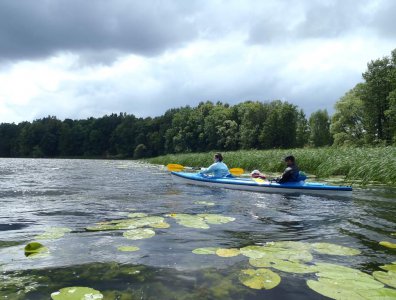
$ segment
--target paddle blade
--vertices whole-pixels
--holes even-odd
[[[233,168],[229,170],[231,174],[235,176],[239,176],[243,174],[244,172],[245,171],[241,168]]]
[[[179,172],[183,170],[184,168],[185,167],[179,164],[168,164],[167,166],[167,170],[170,171],[175,172]]]

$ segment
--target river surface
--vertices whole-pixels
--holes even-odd
[[[0,277],[0,299],[50,299],[50,294],[64,287],[81,286],[90,287],[99,291],[108,299],[328,299],[307,287],[306,280],[314,277],[314,274],[295,274],[274,270],[281,278],[281,283],[271,290],[255,290],[244,285],[237,279],[241,270],[251,268],[247,257],[241,255],[226,258],[215,255],[196,255],[191,250],[203,247],[236,248],[279,241],[324,242],[351,247],[361,251],[361,255],[349,256],[314,255],[314,261],[323,261],[354,268],[370,274],[382,265],[396,261],[396,251],[379,245],[380,241],[396,242],[396,237],[390,234],[396,232],[396,189],[389,187],[375,187],[355,188],[352,197],[340,198],[303,195],[266,194],[191,186],[174,185],[168,172],[160,167],[131,161],[32,159],[0,159]],[[148,239],[128,240],[122,235],[125,230],[87,231],[86,228],[100,222],[123,219],[136,212],[165,218],[171,227],[155,229],[156,235]],[[168,215],[176,213],[197,214],[205,213],[222,215],[235,218],[231,223],[211,225],[209,229],[191,228],[180,225]],[[38,235],[53,227],[66,227],[72,230],[58,239],[40,240],[49,250],[49,255],[32,259],[24,255],[24,247]],[[117,247],[126,245],[137,246],[140,250],[133,252],[121,252]]]

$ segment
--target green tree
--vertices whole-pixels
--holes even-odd
[[[360,97],[362,99],[365,112],[365,117],[367,121],[367,133],[370,142],[378,142],[385,141],[386,143],[390,143],[392,139],[390,118],[393,118],[386,113],[390,108],[390,100],[389,96],[392,91],[396,89],[396,53],[394,49],[392,53],[392,58],[386,57],[369,62],[367,66],[367,71],[362,74],[365,81]]]
[[[330,118],[326,110],[319,110],[313,113],[312,113],[309,119],[310,129],[310,142],[312,146],[318,147],[327,146],[332,144],[332,138],[330,132]]]
[[[304,147],[304,146],[308,145],[309,141],[310,133],[309,124],[305,114],[301,108],[297,115],[296,128],[296,147]]]
[[[334,146],[351,145],[362,145],[364,141],[365,130],[364,125],[364,108],[363,103],[359,95],[364,84],[358,84],[356,87],[346,93],[335,105],[335,112],[332,118],[332,122],[330,128],[331,133],[334,139]]]

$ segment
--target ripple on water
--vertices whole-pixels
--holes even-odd
[[[189,186],[174,186],[168,174],[159,168],[129,161],[0,159],[0,268],[10,276],[20,278],[19,285],[8,280],[8,291],[22,290],[34,299],[47,299],[49,294],[66,286],[83,285],[99,290],[111,300],[125,293],[135,293],[137,298],[149,299],[160,293],[168,300],[188,296],[205,299],[279,299],[283,298],[320,299],[320,295],[307,288],[305,275],[289,275],[278,271],[282,278],[281,284],[270,291],[253,291],[238,283],[239,270],[251,268],[247,259],[240,255],[226,258],[215,255],[195,255],[191,250],[207,247],[228,249],[254,245],[261,245],[273,241],[303,241],[307,243],[332,243],[361,250],[362,254],[346,258],[318,253],[314,254],[314,261],[324,261],[354,267],[367,273],[379,270],[379,266],[396,261],[396,253],[379,245],[382,240],[396,242],[395,237],[388,233],[396,232],[396,216],[395,189],[383,187],[358,190],[352,198],[338,198],[298,195],[264,194]],[[155,235],[148,239],[129,240],[124,237],[122,230],[94,232],[89,232],[84,229],[101,222],[127,218],[130,213],[144,213],[150,216],[162,216],[170,224],[170,228],[153,228]],[[25,258],[23,247],[51,227],[66,227],[73,230],[58,239],[41,241],[51,251],[48,257],[33,260]],[[236,219],[226,224],[212,224],[206,229],[184,227],[171,218],[163,216],[170,213],[199,214],[219,214]],[[123,252],[118,250],[119,246],[138,247],[139,251]],[[33,288],[26,292],[24,286]]]

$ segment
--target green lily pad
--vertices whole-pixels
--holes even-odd
[[[150,227],[154,228],[165,229],[170,227],[169,223],[165,222],[158,222],[160,223],[156,223],[150,224]]]
[[[396,236],[396,233],[391,233],[392,236]]]
[[[255,289],[267,289],[265,290],[271,289],[275,287],[280,283],[281,279],[279,275],[270,270],[266,269],[246,269],[240,271],[239,278],[240,282],[246,286]]]
[[[389,264],[381,266],[380,267],[380,268],[385,270],[390,271],[396,272],[396,262],[391,263],[393,264]]]
[[[284,272],[291,273],[296,273],[300,274],[309,273],[313,273],[317,271],[317,269],[315,266],[302,264],[302,263],[290,261],[286,261],[278,260],[279,261],[274,261],[274,262],[271,266],[271,267]]]
[[[71,229],[62,227],[54,227],[49,229],[44,233],[35,237],[36,240],[44,240],[57,239],[63,237],[65,233],[71,232]]]
[[[272,265],[275,261],[275,259],[271,257],[261,257],[259,258],[250,258],[248,263],[254,267],[261,268],[267,268],[272,266]]]
[[[361,253],[359,250],[348,247],[338,245],[329,243],[316,243],[312,244],[312,246],[314,251],[324,254],[333,255],[337,255],[348,256],[357,255]]]
[[[24,249],[25,255],[25,256],[30,257],[36,257],[40,256],[40,257],[44,256],[49,253],[49,249],[40,243],[36,242],[31,242],[26,245]]]
[[[138,228],[136,229],[129,230],[123,233],[123,236],[127,238],[127,239],[136,240],[150,238],[154,236],[156,232],[151,229],[147,228]]]
[[[194,204],[203,205],[209,206],[213,206],[216,204],[212,202],[202,201],[195,201]]]
[[[148,215],[144,213],[130,213],[129,215],[128,213],[128,218],[138,218],[147,217]]]
[[[202,247],[204,248],[199,248],[192,250],[192,253],[200,255],[211,255],[216,254],[216,252],[218,248],[214,247]]]
[[[379,242],[379,244],[385,247],[393,249],[396,249],[396,244],[394,243],[393,243],[386,241],[383,241]]]
[[[394,288],[396,288],[396,272],[390,271],[386,272],[380,271],[374,271],[373,274],[374,278],[383,283]]]
[[[140,248],[135,246],[121,246],[117,248],[119,251],[128,252],[134,252],[140,250]]]
[[[221,257],[231,257],[238,256],[240,253],[239,249],[233,248],[228,249],[222,248],[220,248],[216,250],[216,254]]]
[[[264,246],[250,246],[244,247],[240,249],[241,254],[250,258],[257,259],[264,258],[269,261],[282,260],[287,260],[299,262],[299,261],[310,262],[313,258],[312,254],[305,250],[301,250],[295,251],[297,250],[291,249],[279,248],[272,245],[266,245]]]
[[[229,217],[217,214],[198,214],[198,216],[204,219],[207,223],[212,224],[223,224],[231,222],[235,220],[235,218],[231,217]]]
[[[348,289],[346,289],[343,287],[338,286],[337,283],[327,280],[323,281],[323,280],[319,281],[313,280],[307,280],[307,284],[309,288],[322,295],[323,295],[332,299],[336,299],[361,300],[362,298],[360,294],[352,290]]]
[[[289,249],[297,251],[303,250],[308,251],[311,249],[311,245],[307,243],[296,241],[280,241],[276,242],[267,242],[265,246],[267,247],[271,247],[280,248]]]
[[[383,284],[375,280],[374,277],[359,270],[343,266],[327,263],[316,263],[315,265],[317,269],[316,275],[322,279],[326,278],[334,281],[339,285],[345,285],[345,289],[353,289],[357,290],[366,288],[367,289],[383,288]]]
[[[177,223],[183,226],[192,228],[203,229],[208,229],[210,228],[208,224],[204,221],[204,219],[196,215],[182,214],[171,214],[170,216],[175,219]]]
[[[248,246],[241,248],[240,249],[240,253],[245,256],[250,258],[255,259],[266,257],[268,256],[268,252],[264,251],[262,246],[258,246],[252,245],[253,246]]]
[[[396,299],[396,290],[394,289],[385,288],[381,288],[379,289],[365,290],[361,292],[359,291],[360,295],[361,293],[362,298],[370,300],[373,299],[389,300],[393,300]]]
[[[96,224],[98,225],[86,227],[86,230],[89,231],[99,231],[116,230],[121,230],[114,224]]]
[[[63,288],[58,291],[51,294],[51,298],[54,300],[74,300],[103,299],[103,295],[98,291],[91,288],[85,287],[66,287],[68,288]]]

